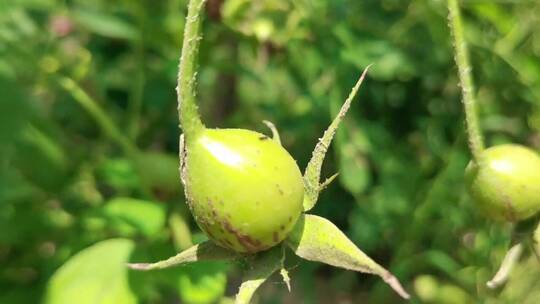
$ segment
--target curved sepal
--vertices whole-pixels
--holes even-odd
[[[364,253],[351,241],[332,223],[326,219],[315,215],[303,215],[298,221],[295,227],[286,241],[287,243],[298,256],[311,261],[315,261],[350,270],[378,275],[403,298],[408,299],[410,296],[404,289],[395,276],[374,261]]]
[[[257,288],[268,279],[268,277],[281,268],[283,260],[283,246],[275,246],[275,247],[256,256],[254,258],[249,264],[250,269],[246,273],[235,299],[235,304],[249,304]]]
[[[320,192],[322,188],[320,182],[320,175],[322,164],[329,146],[335,134],[340,123],[349,109],[351,104],[365,77],[370,66],[367,66],[351,91],[348,97],[342,106],[339,112],[323,135],[319,140],[315,147],[310,160],[306,168],[304,175],[304,182],[305,192],[303,206],[304,204],[304,211],[310,210],[316,203]]]
[[[279,133],[276,127],[272,122],[265,120],[261,121],[271,130],[272,134],[272,139],[277,143],[281,146],[281,142]]]
[[[200,244],[195,245],[168,259],[153,263],[132,263],[128,264],[128,267],[135,270],[147,270],[162,269],[191,263],[199,261],[220,260],[233,260],[239,257],[237,253],[234,252],[216,245],[211,241],[207,241]]]
[[[486,283],[487,287],[491,289],[495,289],[499,287],[505,283],[508,279],[512,270],[517,263],[523,251],[523,247],[524,247],[522,243],[517,243],[510,248],[506,254],[503,260],[499,269],[495,275],[491,280]]]

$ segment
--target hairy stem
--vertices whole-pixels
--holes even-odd
[[[190,0],[188,7],[188,11],[185,25],[182,51],[179,64],[178,81],[176,89],[178,98],[178,113],[181,127],[185,135],[186,142],[188,142],[205,128],[201,120],[196,103],[196,75],[197,77],[196,66],[197,56],[201,39],[200,32],[202,8],[207,0]]]
[[[460,85],[462,90],[462,97],[465,113],[467,130],[469,141],[469,146],[474,159],[477,163],[480,161],[482,152],[484,149],[484,145],[481,131],[479,125],[475,96],[474,95],[474,86],[471,74],[472,69],[470,65],[467,47],[464,36],[464,32],[458,2],[457,0],[448,0],[449,17],[449,25],[452,33],[455,55],[455,59],[459,72]]]

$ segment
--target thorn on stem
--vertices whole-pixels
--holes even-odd
[[[339,172],[334,174],[328,178],[322,183],[321,183],[319,187],[319,191],[321,191],[328,187],[336,178],[339,174]]]

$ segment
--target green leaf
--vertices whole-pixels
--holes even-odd
[[[395,277],[388,271],[374,261],[364,253],[342,232],[332,223],[326,219],[315,215],[303,215],[299,220],[287,240],[288,244],[298,256],[308,260],[325,263],[334,266],[350,270],[378,275],[398,293],[398,294],[408,300],[409,296]]]
[[[206,303],[214,303],[222,297],[225,293],[227,278],[226,273],[227,267],[221,262],[200,262],[187,266],[185,269],[180,275],[178,279],[178,290],[183,303],[193,304]]]
[[[109,158],[100,163],[97,169],[98,178],[102,182],[118,191],[123,192],[137,188],[140,184],[140,179],[133,162],[126,158]]]
[[[165,207],[155,202],[123,197],[111,199],[105,206],[104,209],[105,214],[115,219],[119,219],[123,222],[128,224],[147,236],[153,236],[160,232],[165,223]]]
[[[304,211],[307,211],[314,207],[318,199],[319,193],[321,189],[320,180],[320,174],[322,166],[326,153],[339,125],[350,107],[351,103],[360,87],[370,66],[368,66],[363,72],[359,79],[351,91],[348,97],[339,112],[323,135],[323,136],[316,145],[311,158],[306,168],[304,176],[304,182],[305,192],[303,205],[304,207]]]
[[[139,34],[136,28],[131,24],[125,20],[113,15],[107,15],[102,12],[98,13],[87,10],[78,10],[73,12],[73,16],[76,21],[91,32],[110,38],[124,39],[129,40],[135,40],[139,39]]]
[[[274,248],[268,251],[261,253],[253,259],[250,264],[250,270],[245,275],[236,297],[235,304],[249,304],[257,288],[268,279],[268,277],[282,267],[283,251],[282,246],[275,246]]]
[[[168,259],[152,263],[136,263],[128,264],[128,267],[135,270],[142,270],[165,269],[174,266],[178,266],[200,261],[223,260],[233,260],[239,257],[237,253],[218,246],[209,240],[200,244],[195,245]]]
[[[49,304],[78,303],[78,304],[133,303],[137,302],[136,298],[129,286],[126,264],[133,248],[132,241],[124,239],[113,239],[100,242],[85,249],[75,255],[56,271],[48,283],[45,302]]]

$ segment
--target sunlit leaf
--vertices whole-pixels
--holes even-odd
[[[388,271],[374,261],[349,240],[343,232],[328,220],[318,216],[312,215],[303,215],[299,220],[287,239],[287,243],[297,255],[308,260],[325,263],[334,266],[350,270],[378,275],[395,290],[398,294],[404,298],[410,298],[397,279]]]
[[[216,245],[212,241],[208,241],[195,245],[168,259],[152,263],[134,263],[128,264],[128,267],[135,270],[148,270],[169,268],[170,267],[183,265],[199,261],[226,260],[233,260],[239,257],[237,253],[223,248]]]
[[[70,304],[74,303],[87,304],[96,304],[137,303],[136,298],[129,286],[127,274],[128,270],[125,266],[133,248],[132,241],[124,239],[112,239],[100,242],[78,253],[57,270],[48,283],[45,300],[46,304]]]

